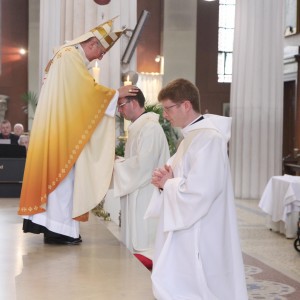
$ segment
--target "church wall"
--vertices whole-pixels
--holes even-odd
[[[217,83],[217,49],[218,37],[217,33],[218,19],[218,1],[213,2],[209,2],[198,0],[197,19],[196,66],[196,84],[200,90],[202,106],[202,111],[208,110],[211,113],[223,114],[223,103],[229,102],[230,92],[230,83]],[[163,43],[162,38],[163,16],[163,0],[156,0],[152,1],[144,0],[139,0],[137,3],[137,18],[143,9],[148,10],[151,14],[146,23],[137,48],[137,72],[159,72],[159,64],[154,61],[155,56],[161,54]],[[17,122],[27,123],[27,115],[24,114],[21,108],[24,104],[20,95],[27,91],[27,56],[23,57],[17,61],[5,63],[3,55],[3,72],[0,76],[0,94],[8,95],[10,98],[8,106],[7,117],[13,122]],[[2,0],[2,46],[7,45],[18,47],[21,45],[26,48],[28,41],[28,0]],[[190,59],[186,56],[186,60]]]
[[[223,103],[228,103],[230,100],[230,83],[218,83],[217,70],[218,40],[218,8],[219,2],[217,1],[209,2],[198,0],[197,19],[197,47],[196,54],[197,52],[196,63],[196,84],[200,90],[202,113],[206,110],[210,113],[223,115]]]
[[[137,3],[137,20],[143,10],[146,10],[150,12],[150,16],[148,18],[146,22],[138,44],[137,49],[137,72],[160,72],[160,67],[159,63],[155,62],[155,58],[157,55],[161,55],[161,37],[163,17],[163,0],[155,0],[151,1],[145,0],[138,0]]]
[[[198,0],[197,7],[197,27],[196,56],[196,84],[200,90],[202,107],[203,114],[207,109],[210,113],[223,114],[223,104],[230,101],[230,83],[218,83],[217,78],[218,25],[218,1],[213,2],[209,2]],[[137,3],[137,18],[143,9],[148,10],[151,14],[146,23],[137,48],[137,72],[159,72],[159,64],[154,62],[155,55],[164,55],[163,51],[164,39],[163,41],[164,7],[164,0],[158,0],[150,1],[144,0],[139,0]],[[192,59],[187,56],[186,52],[180,54],[187,63]],[[178,64],[178,60],[174,60],[169,63],[175,68]],[[174,76],[179,78],[183,70],[178,70]],[[194,45],[186,44],[183,46],[187,49]]]
[[[21,96],[24,93],[28,91],[27,82],[28,82],[27,69],[27,55],[21,56],[18,51],[21,47],[27,50],[28,46],[28,0],[1,0],[1,7],[1,59],[0,89],[0,93],[9,96],[8,107],[5,117],[13,124],[19,122],[24,124],[27,130],[27,115],[23,112],[22,108],[25,104]]]

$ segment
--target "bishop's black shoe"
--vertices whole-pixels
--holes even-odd
[[[45,234],[44,239],[44,243],[47,244],[65,245],[78,245],[83,242],[82,241],[80,234],[78,238],[74,238],[62,235],[58,236],[49,236]]]

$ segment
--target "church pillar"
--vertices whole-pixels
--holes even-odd
[[[234,185],[235,197],[245,199],[258,199],[261,195],[264,188],[269,178],[275,175],[281,175],[282,157],[283,98],[283,23],[284,1],[278,0],[244,0],[236,2],[235,32],[233,56],[233,76],[231,88],[230,111],[233,119],[232,128],[232,136],[230,144],[230,159]]]

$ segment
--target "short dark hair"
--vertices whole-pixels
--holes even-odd
[[[144,107],[145,103],[145,98],[143,92],[139,89],[136,95],[134,96],[127,96],[126,99],[129,100],[136,100],[139,104],[140,107]]]
[[[190,101],[194,111],[198,113],[201,113],[200,94],[198,88],[191,82],[185,79],[180,78],[175,80],[174,80],[169,83],[159,92],[158,97],[158,101],[161,102],[167,99],[171,99],[170,100],[175,103],[180,103],[185,101],[186,100]]]
[[[5,119],[1,121],[1,125],[4,124],[10,124],[11,125],[10,121],[6,119]]]

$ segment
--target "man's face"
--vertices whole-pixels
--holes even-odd
[[[183,128],[185,125],[185,112],[181,105],[184,103],[175,103],[171,101],[173,100],[167,99],[161,101],[161,103],[163,110],[163,117],[170,122],[173,127],[178,127]]]
[[[117,107],[118,111],[121,115],[122,116],[127,120],[132,120],[133,114],[132,100],[128,100],[128,99],[124,97],[119,99],[118,100]]]
[[[1,132],[3,136],[8,136],[11,132],[11,125],[8,123],[3,123],[5,124],[1,124]]]
[[[19,136],[23,133],[23,129],[22,126],[15,126],[14,129],[14,134]]]
[[[105,54],[106,52],[105,48],[103,47],[97,38],[93,38],[89,43],[88,47],[85,49],[85,53],[88,60],[91,61],[95,59],[97,59],[101,60]]]

